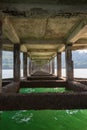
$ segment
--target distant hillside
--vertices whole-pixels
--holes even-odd
[[[13,69],[13,54],[14,53],[10,52],[3,51],[3,55],[1,56],[3,56],[2,63],[2,69]],[[20,56],[21,62],[21,68],[23,68],[23,64],[22,60],[23,56],[22,58],[22,52]]]
[[[87,68],[87,52],[82,53],[78,51],[74,51],[73,53],[74,67],[77,68]]]
[[[3,56],[2,61],[2,68],[5,69],[12,69],[13,67],[13,53],[11,52],[8,53],[8,52],[3,51],[3,55],[1,56]]]
[[[79,51],[73,51],[73,58],[74,64],[74,68],[87,68],[87,52],[82,53]],[[13,53],[11,52],[8,53],[8,52],[3,51],[3,61],[2,68],[5,69],[13,69]],[[66,54],[62,53],[62,65],[64,69],[65,67],[65,55]],[[22,53],[20,57],[21,61],[21,68],[23,68],[23,64],[22,59],[23,58],[22,55]]]
[[[87,68],[87,52],[75,51],[73,51],[72,54],[72,58],[74,62],[74,68]],[[62,65],[64,69],[65,67],[65,53],[63,53],[62,56]]]

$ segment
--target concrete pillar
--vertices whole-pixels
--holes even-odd
[[[20,81],[20,45],[18,44],[14,44],[14,81],[16,82]]]
[[[29,75],[31,75],[31,59],[29,57]]]
[[[60,77],[61,77],[61,69],[62,71],[61,62],[61,52],[59,53],[57,53],[57,76]]]
[[[51,72],[51,65],[49,60],[49,75]]]
[[[35,69],[34,63],[35,62],[31,61],[31,72],[33,73]]]
[[[65,53],[66,67],[66,80],[73,80],[73,67],[72,54],[72,44],[67,44],[65,48]]]
[[[52,60],[52,74],[54,74],[54,57]]]
[[[27,53],[25,51],[23,54],[23,75],[26,79],[27,77]]]
[[[0,20],[0,94],[2,91],[2,37],[1,39],[2,31],[2,22]]]
[[[31,59],[31,75],[33,71],[33,63]]]
[[[50,72],[52,75],[52,59],[50,62]]]
[[[46,65],[47,73],[49,73],[49,61]]]

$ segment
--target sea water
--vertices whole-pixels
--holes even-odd
[[[87,130],[87,110],[19,110],[17,111],[0,111],[0,130]],[[63,92],[66,90],[63,88],[46,88],[48,89],[40,88],[42,89],[36,88],[27,88],[25,89],[21,89],[20,92],[21,93],[41,92]]]
[[[77,78],[87,78],[87,69],[74,69],[74,77]],[[13,70],[12,69],[6,70],[8,69],[2,71],[2,78],[13,78]],[[62,69],[62,76],[66,77],[64,76],[66,76],[66,72],[65,69]],[[23,77],[23,70],[21,70],[21,77]],[[57,70],[55,68],[55,74],[57,74]]]
[[[0,130],[87,130],[87,110],[39,110],[35,111],[35,110],[21,110],[16,111],[0,111]],[[42,89],[36,88],[27,88],[25,89],[21,89],[20,92],[21,93],[41,92],[63,92],[66,90],[63,88],[40,88]],[[82,71],[82,73],[79,73],[79,77],[81,75],[82,78],[82,74],[83,76],[86,71],[87,73],[87,68],[86,70]],[[85,78],[87,78],[86,76]]]
[[[5,112],[1,111],[0,114],[0,130],[87,130],[87,110],[55,110],[57,111],[53,110],[44,110],[40,111],[28,110],[24,110],[20,111],[11,111]]]

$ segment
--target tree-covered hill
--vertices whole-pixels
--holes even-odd
[[[2,57],[2,69],[13,69],[13,53],[12,52],[4,51],[3,50]],[[21,68],[23,68],[23,64],[22,60],[23,56],[22,58],[22,52],[20,55],[21,64]]]
[[[87,51],[73,51],[72,54],[72,58],[74,62],[74,68],[87,68]],[[62,53],[62,67],[65,68],[65,53]]]
[[[73,54],[74,68],[87,68],[87,51],[82,51],[84,52],[78,51],[73,51],[72,54]],[[13,69],[13,53],[11,52],[7,52],[3,51],[3,61],[2,68],[5,69]],[[65,55],[66,54],[62,53],[62,66],[64,69],[65,65]],[[20,57],[21,61],[21,69],[23,67],[22,58],[23,58],[22,55],[22,53]]]

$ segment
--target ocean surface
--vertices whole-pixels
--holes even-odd
[[[20,111],[21,110],[17,111],[0,111],[0,130],[87,130],[87,110],[43,110],[39,111],[29,110],[24,110]],[[25,88],[27,89],[22,89],[21,88],[20,93],[24,93],[41,92],[61,92],[67,91],[63,88],[34,88],[36,89],[29,88]],[[78,70],[79,74],[75,74],[76,76],[80,76],[82,77],[87,78],[87,69],[82,69],[84,70]],[[7,72],[3,71],[3,78],[6,78],[6,75],[10,74],[9,75],[11,78],[12,76],[10,71]],[[77,70],[76,71],[77,73]]]

